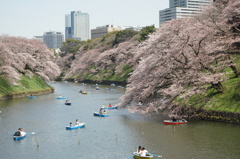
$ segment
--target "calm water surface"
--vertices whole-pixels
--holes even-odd
[[[39,96],[35,99],[17,99],[4,101],[0,101],[0,111],[3,111],[0,115],[0,159],[97,159],[123,159],[129,156],[136,150],[139,145],[143,146],[151,153],[163,156],[163,159],[240,159],[240,125],[235,125],[222,123],[208,122],[195,122],[191,121],[185,125],[172,126],[163,124],[164,117],[145,116],[136,114],[132,114],[125,110],[114,110],[108,111],[109,117],[107,118],[93,116],[93,112],[98,111],[103,104],[108,105],[108,103],[116,104],[125,91],[121,88],[117,88],[117,91],[112,91],[106,90],[107,86],[100,85],[101,90],[96,90],[88,85],[82,85],[78,83],[54,83],[55,92],[51,94]],[[18,141],[14,141],[12,137],[8,132],[15,132],[20,126],[27,132],[35,132],[35,135],[28,135],[25,139]],[[81,122],[86,122],[86,127],[76,130],[66,130],[65,128],[70,122],[74,122],[77,118]],[[72,102],[72,106],[68,106],[64,105],[65,100],[57,100],[56,95],[64,95]],[[80,89],[88,91],[88,95],[83,95],[78,93]]]

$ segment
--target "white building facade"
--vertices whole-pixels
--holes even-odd
[[[169,0],[169,8],[162,10],[159,11],[159,26],[165,22],[173,19],[186,18],[190,18],[195,15],[201,12],[204,7],[211,5],[213,0]]]
[[[89,17],[88,13],[83,13],[80,11],[72,11],[71,14],[66,14],[65,17],[65,38],[67,39],[72,38],[70,39],[75,39],[85,41],[89,39],[91,39],[90,30],[90,26]]]
[[[62,45],[63,40],[64,42],[64,35],[60,32],[51,31],[49,32],[45,32],[43,36],[43,40],[45,44],[46,44],[48,48],[57,49],[61,47]]]

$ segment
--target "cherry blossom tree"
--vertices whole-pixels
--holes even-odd
[[[7,80],[13,84],[17,84],[17,80],[19,80],[23,74],[31,77],[34,74],[38,74],[42,78],[47,81],[55,79],[60,73],[59,67],[53,62],[54,54],[41,42],[36,40],[32,40],[20,37],[0,36],[0,74],[4,76]]]
[[[240,2],[232,0],[227,1],[217,1],[200,15],[190,19],[179,19],[166,22],[155,34],[151,35],[150,39],[144,43],[142,45],[137,51],[134,57],[136,60],[140,58],[139,64],[129,79],[129,83],[125,94],[121,99],[120,105],[123,107],[129,105],[142,101],[145,105],[138,107],[131,108],[134,110],[136,108],[143,112],[168,110],[168,113],[180,108],[176,106],[174,99],[179,98],[185,98],[195,94],[199,94],[204,93],[207,89],[212,88],[216,90],[219,94],[223,91],[222,82],[228,79],[224,71],[227,68],[231,68],[238,77],[238,71],[234,65],[233,59],[231,55],[234,52],[239,52],[237,46],[239,47],[240,36],[239,35],[239,18],[240,12],[239,8]]]

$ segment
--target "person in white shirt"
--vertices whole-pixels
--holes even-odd
[[[139,151],[139,156],[145,157],[146,156],[148,151],[143,147],[142,148],[140,152]]]
[[[21,127],[20,132],[21,136],[25,136],[26,135],[26,131],[25,133],[24,131]]]
[[[75,125],[80,125],[80,121],[79,123],[78,119],[76,119]]]

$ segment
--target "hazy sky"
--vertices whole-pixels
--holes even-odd
[[[90,18],[90,28],[93,29],[99,26],[110,24],[118,26],[142,26],[155,25],[155,27],[158,27],[159,15],[159,10],[163,9],[168,8],[169,4],[169,0],[0,0],[0,35],[5,34],[12,36],[20,36],[30,38],[34,36],[41,35],[45,32],[50,31],[56,31],[64,33],[65,21],[65,14],[68,14],[72,11],[80,11],[89,14]]]

